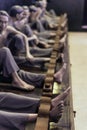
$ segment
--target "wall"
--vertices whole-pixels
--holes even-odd
[[[83,21],[83,25],[87,25],[87,0],[85,0],[84,4],[84,8]]]
[[[80,30],[81,28],[82,23],[83,19],[84,4],[84,0],[50,0],[50,3],[48,4],[49,8],[47,9],[51,8],[55,9],[56,13],[59,15],[62,13],[66,12],[68,15],[69,22],[69,26],[70,30]]]
[[[0,0],[0,9],[3,9],[8,11],[12,5],[17,5],[18,4],[22,5],[23,4],[23,0]]]

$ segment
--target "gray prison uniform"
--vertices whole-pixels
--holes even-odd
[[[24,24],[19,30],[17,27],[16,28],[14,24],[14,28],[15,28],[19,31],[20,31],[26,35],[28,37],[34,36],[32,35],[34,34],[29,24],[28,22],[27,24]],[[36,34],[39,39],[40,40],[45,42],[47,43],[49,42],[45,40],[49,40],[47,39],[50,38],[50,34],[48,34],[52,31],[48,31],[41,29],[42,30],[37,33],[39,34]],[[29,45],[35,45],[36,43],[36,41],[34,40],[30,40],[29,43]],[[39,23],[39,25],[40,25],[40,24]],[[37,30],[38,32],[38,29]]]
[[[15,34],[9,34],[8,39],[5,44],[5,46],[9,48],[10,49],[12,54],[14,55],[12,56],[17,56],[24,51],[25,54],[25,52],[24,47],[25,49],[24,45],[25,47],[23,37],[22,36],[18,34],[14,35]],[[45,62],[45,59],[43,58],[33,58],[35,59],[28,62],[27,63],[30,67],[31,65],[34,66],[36,65],[43,66]],[[26,62],[25,59],[20,60],[20,58],[16,58],[17,59],[15,59],[18,65],[19,61],[21,65],[23,63]],[[35,49],[32,51],[32,48],[30,52],[32,52],[31,54],[33,55],[32,53],[36,54],[37,52],[38,54],[36,55],[39,55],[41,51],[40,51],[37,49]],[[45,50],[43,54],[44,55],[48,55],[46,54],[45,54]]]
[[[35,56],[39,57],[40,56],[48,56],[49,57],[50,56],[53,49],[54,48],[50,48],[46,49],[47,48],[43,49],[38,47],[30,47],[30,53]],[[29,25],[27,24],[25,24],[21,30],[21,32],[22,32],[27,36],[29,37],[33,35],[33,33]],[[49,31],[46,31],[38,34],[39,39],[43,40],[41,41],[46,41],[47,43],[46,39],[43,38],[45,38],[49,35]],[[30,42],[29,40],[29,47],[31,43],[32,46],[35,45],[35,40],[31,40]],[[39,34],[40,34],[40,35],[39,36]]]
[[[8,39],[6,43],[5,42],[5,46],[9,47],[13,55],[16,56],[21,52],[24,52],[25,50],[25,46],[24,48],[25,44],[24,46],[24,41],[22,36],[18,34],[14,35],[15,34],[10,34],[8,37]],[[35,48],[31,47],[33,48],[30,48],[30,52],[32,55],[41,56],[50,56],[51,52],[52,52],[53,48],[43,49],[37,47]],[[41,64],[42,61],[44,61],[44,57],[41,61],[40,59],[41,58],[37,59],[36,59],[35,63],[37,60],[39,64],[39,59]]]
[[[42,56],[49,57],[50,56],[53,49],[54,48],[41,49],[43,48],[34,47],[30,47],[30,53],[35,56],[44,57]]]
[[[38,38],[40,41],[44,41],[44,42],[48,43],[48,39],[49,41],[51,31],[47,30],[40,29],[40,32],[39,30],[38,32],[39,29],[36,29],[37,33],[38,34],[35,34]],[[28,37],[30,37],[34,34],[29,24],[25,24],[19,31],[20,31],[26,35]],[[36,43],[35,40],[31,40],[30,42],[29,40],[29,43],[34,45]],[[16,29],[18,30],[17,27]],[[38,26],[37,28],[39,28]],[[39,23],[39,25],[40,25],[40,24]],[[32,42],[33,42],[33,43],[32,44]]]
[[[45,31],[45,30],[42,24],[38,18],[38,20],[36,19],[35,21],[31,21],[30,25],[33,30],[38,30],[36,31],[41,32]]]
[[[25,130],[25,124],[29,121],[29,117],[28,114],[30,113],[34,114],[32,113],[37,113],[39,105],[40,99],[36,98],[27,97],[11,93],[7,92],[0,92],[0,130]]]
[[[40,56],[48,56],[49,57],[50,56],[53,49],[54,48],[50,48],[46,49],[48,48],[43,49],[38,47],[30,47],[30,53],[35,56],[39,57]],[[29,37],[33,35],[33,33],[29,25],[28,24],[24,25],[24,26],[21,31],[27,36]],[[38,33],[39,40],[46,42],[49,42],[43,37],[47,37],[47,34],[50,34],[48,32],[46,33],[47,32],[43,33],[40,35]],[[29,40],[29,46],[32,45],[30,46],[35,46],[36,42],[35,44],[35,40],[31,40],[30,42]],[[39,58],[39,60],[40,60],[40,59]]]
[[[43,88],[44,78],[45,80],[45,75],[43,74],[37,74],[29,72],[23,71],[24,70],[20,70],[18,73],[19,77],[29,84],[30,84],[38,88]]]
[[[24,33],[27,37],[32,37],[34,33],[33,33],[32,28],[30,26],[29,23],[24,24],[20,29],[14,25],[14,28],[21,32]],[[41,39],[41,41],[45,41],[46,39],[50,37],[49,33],[48,33],[49,31],[46,31],[41,29],[42,31],[40,31],[38,32],[38,35],[37,35],[39,39]],[[35,45],[36,44],[36,41],[35,40],[31,40],[29,42],[30,45]],[[38,31],[38,28],[37,31]],[[39,24],[39,25],[41,25]],[[39,32],[40,32],[40,33]],[[42,38],[42,39],[41,38]]]
[[[44,42],[45,40],[50,38],[51,37],[50,33],[54,32],[52,31],[51,31],[45,30],[47,31],[39,32],[35,35],[37,35],[37,38],[38,36],[40,40],[42,37]]]
[[[44,81],[45,76],[42,74],[36,74],[28,72],[25,72],[21,70],[19,72],[19,68],[14,60],[13,56],[11,54],[10,50],[8,48],[4,47],[0,49],[0,71],[2,71],[4,77],[8,77],[14,72],[18,72],[19,75],[21,79],[22,79],[26,82],[31,84],[37,87],[41,87]]]
[[[40,41],[44,41],[44,42],[48,43],[48,39],[47,38],[51,37],[49,36],[49,32],[41,29],[43,31],[39,31],[38,34],[36,34]],[[19,31],[20,31],[26,35],[28,37],[32,37],[34,33],[33,32],[29,24],[25,24]],[[36,41],[34,40],[30,40],[29,43],[29,45],[35,45],[36,43]],[[17,27],[16,29],[18,30]],[[39,25],[40,25],[40,24],[39,23]],[[37,28],[37,30],[38,30],[38,29]],[[39,32],[40,32],[40,33],[39,34]]]
[[[7,77],[11,74],[16,71],[16,73],[19,69],[17,65],[14,60],[13,56],[11,54],[9,49],[5,47],[1,48],[0,49],[0,71],[3,71],[3,76],[6,76]]]

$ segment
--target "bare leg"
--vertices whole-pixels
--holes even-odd
[[[61,117],[63,113],[64,109],[64,102],[62,101],[61,100],[57,106],[52,108],[50,111],[50,116],[49,114],[50,118],[50,121],[57,122],[58,122],[58,121]],[[28,117],[29,122],[31,122],[36,121],[36,120],[38,116],[38,114],[29,114],[29,119]]]
[[[17,72],[13,72],[12,75],[13,78],[12,85],[19,88],[31,91],[32,90],[34,90],[34,86],[28,84],[22,80],[21,79],[18,75]]]
[[[22,113],[14,113],[10,112],[0,111],[0,120],[1,118],[0,125],[1,123],[4,127],[5,125],[5,129],[8,126],[15,128],[15,124],[17,121],[18,127],[25,122],[25,123],[29,121],[29,122],[34,121],[36,121],[38,114],[33,112],[34,113],[30,112],[30,114]],[[68,95],[70,90],[70,87],[68,87],[64,92],[56,97],[57,98],[52,99],[51,105],[52,105],[49,115],[50,117],[50,121],[58,122],[58,121],[62,115],[63,114],[64,106],[64,101]],[[23,95],[23,97],[15,94],[10,93],[10,95],[8,92],[7,98],[5,94],[6,93],[1,93],[0,99],[1,98],[2,98],[1,100],[2,108],[7,108],[5,107],[10,108],[15,108],[13,107],[20,108],[21,108],[20,105],[23,105],[22,109],[23,108],[25,108],[28,106],[29,100],[31,103],[31,99],[33,102],[33,98],[28,100],[28,97],[24,97]],[[41,102],[39,101],[41,100],[34,99],[34,101],[37,100],[36,106],[37,108],[39,104],[37,106],[37,103]],[[14,101],[13,105],[9,104]],[[7,106],[5,102],[5,100],[7,102]],[[4,115],[4,120],[2,120],[3,118]],[[31,106],[31,110],[32,112],[32,108]],[[2,100],[3,98],[4,100],[4,101]],[[8,123],[8,122],[12,122],[10,123]],[[4,95],[5,97],[2,96]],[[5,123],[4,125],[2,124]],[[24,129],[24,124],[23,127]],[[23,104],[22,103],[23,100]],[[7,122],[6,124],[6,120]],[[16,105],[17,104],[19,105]],[[4,104],[4,107],[3,106]],[[18,106],[20,107],[17,107]]]
[[[55,32],[49,32],[50,36],[54,36],[52,37],[56,36],[56,33]]]
[[[55,42],[55,40],[51,40],[53,39],[49,40],[48,41],[49,44],[54,44]]]
[[[59,83],[61,83],[63,78],[64,73],[66,69],[66,65],[68,64],[64,63],[62,67],[59,71],[54,74],[55,81]]]
[[[39,46],[41,46],[43,48],[51,48],[52,46],[47,43],[43,41],[41,41],[39,42]]]
[[[66,39],[67,35],[66,34],[60,39],[59,44],[58,52],[59,50],[59,52],[63,52],[66,44]]]
[[[28,117],[29,122],[31,122],[36,121],[38,114],[29,114],[29,119]]]
[[[49,115],[50,117],[50,121],[57,122],[58,122],[58,121],[61,117],[63,113],[64,109],[64,101],[69,94],[70,90],[70,87],[68,87],[64,92],[53,99],[52,100],[51,104],[52,106],[50,111],[50,115]],[[35,121],[36,120],[38,115],[36,114],[29,114],[29,121]]]
[[[63,93],[59,95],[55,98],[52,100],[52,106],[50,112],[50,117],[51,121],[55,122],[59,122],[58,121],[61,117],[63,113],[64,109],[64,101],[68,95],[70,90],[70,87],[68,87]]]
[[[38,61],[49,62],[50,60],[50,58],[44,57],[35,57],[33,61],[35,61],[40,62]]]
[[[59,42],[60,44],[65,42],[67,37],[66,33],[60,40]]]
[[[64,110],[64,102],[62,101],[61,100],[57,106],[52,108],[50,111],[50,121],[57,122],[58,122],[62,115]]]
[[[68,87],[65,91],[53,99],[52,100],[52,108],[58,105],[60,101],[64,101],[68,95],[70,91],[70,87]]]

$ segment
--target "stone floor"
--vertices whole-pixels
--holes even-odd
[[[75,124],[75,130],[87,130],[87,33],[79,32],[78,33],[74,32],[70,32],[69,35],[70,54],[70,61],[72,65],[71,68],[72,85],[73,95],[73,100],[74,110],[76,111]]]

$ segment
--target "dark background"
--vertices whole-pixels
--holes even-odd
[[[87,0],[48,0],[49,2],[48,1],[48,5],[47,9],[49,10],[50,9],[54,9],[58,15],[65,13],[69,14],[68,15],[69,30],[74,31],[79,31],[81,30],[81,26],[85,24],[87,24],[87,19],[86,15],[87,9]],[[26,5],[30,5],[32,2],[32,0],[0,0],[0,9],[5,9],[3,10],[9,11],[10,7],[13,5],[19,4],[20,5],[24,5],[22,4]]]

